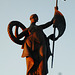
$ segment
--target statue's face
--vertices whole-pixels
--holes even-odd
[[[38,17],[34,17],[34,21],[37,22],[38,22]]]
[[[38,22],[38,16],[32,15],[30,16],[30,20],[34,22]]]

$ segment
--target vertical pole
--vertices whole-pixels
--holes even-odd
[[[58,0],[56,0],[56,8],[58,5]]]
[[[54,31],[53,42],[52,54],[52,57],[51,68],[53,68],[53,61],[54,55],[54,51],[55,39],[55,34],[56,28],[54,26]]]
[[[54,31],[53,42],[52,53],[52,59],[51,64],[51,68],[53,68],[53,61],[54,55],[54,51],[55,39],[55,34],[56,28],[54,26]],[[58,0],[56,0],[56,8],[58,5]]]

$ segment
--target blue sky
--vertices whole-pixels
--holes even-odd
[[[38,25],[41,24],[45,23],[49,21],[53,18],[54,14],[55,0],[0,0],[0,75],[11,75],[9,74],[14,75],[12,74],[17,75],[26,75],[26,65],[25,58],[21,58],[22,51],[21,46],[18,45],[11,41],[8,35],[7,31],[7,27],[9,23],[10,22],[14,20],[20,21],[22,23],[27,27],[29,27],[30,23],[30,22],[29,18],[31,14],[35,13],[38,14],[39,18]],[[75,54],[75,34],[74,36],[75,28],[74,22],[75,20],[75,0],[66,0],[68,1],[59,0],[59,12],[60,10],[63,14],[66,20],[66,30],[64,34],[60,39],[56,41],[55,46],[54,63],[54,67],[53,69],[49,68],[51,67],[51,58],[49,58],[48,65],[49,65],[48,67],[49,71],[48,75],[58,75],[61,71],[62,75],[75,75],[75,58],[74,60]],[[52,26],[48,28],[43,31],[45,32],[47,36],[53,32],[53,30]],[[52,41],[49,42],[51,43],[50,47],[52,47]]]

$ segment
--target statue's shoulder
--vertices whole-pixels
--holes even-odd
[[[42,26],[40,25],[37,26],[38,29],[43,30]]]

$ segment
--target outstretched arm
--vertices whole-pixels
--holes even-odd
[[[52,25],[53,23],[53,18],[51,21],[46,23],[42,25],[39,25],[44,29]]]

